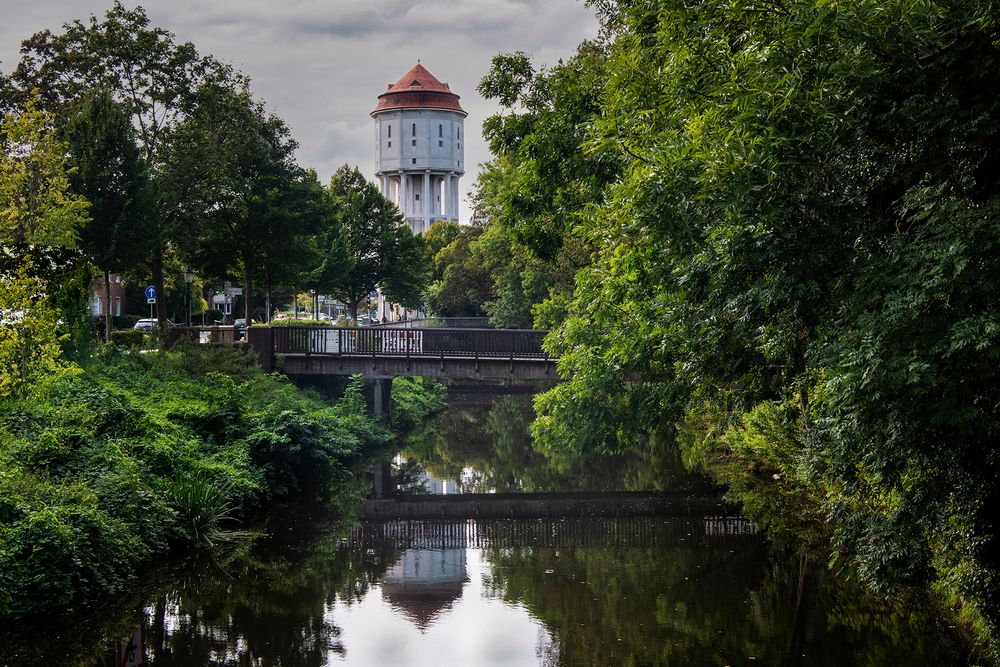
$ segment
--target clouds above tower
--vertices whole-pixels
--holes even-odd
[[[467,190],[475,180],[475,165],[490,157],[479,131],[480,123],[496,107],[479,98],[474,89],[495,53],[522,50],[533,55],[538,63],[551,63],[569,55],[581,40],[595,35],[598,27],[592,12],[579,0],[337,0],[290,0],[279,4],[269,0],[147,0],[140,2],[154,23],[172,30],[180,40],[195,42],[199,49],[235,65],[252,77],[254,91],[287,121],[301,146],[297,155],[304,166],[315,168],[325,180],[342,163],[356,164],[369,176],[375,168],[369,115],[382,91],[418,60],[461,97],[462,106],[468,113],[466,155],[468,170],[462,186]],[[48,0],[43,3],[15,0],[0,24],[0,67],[7,72],[15,66],[20,40],[43,28],[57,30],[66,21],[106,12],[112,0]],[[463,219],[469,219],[463,197]]]

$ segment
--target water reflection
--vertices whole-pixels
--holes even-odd
[[[390,568],[383,579],[382,596],[392,607],[415,623],[420,630],[425,630],[432,619],[450,609],[455,600],[461,597],[463,588],[468,579],[466,567],[466,550],[461,548],[446,549],[409,549],[405,551],[399,561]]]
[[[518,665],[579,666],[697,664],[846,665],[963,664],[951,635],[918,599],[878,601],[828,577],[825,565],[795,554],[777,554],[735,517],[687,519],[611,519],[505,522],[379,522],[333,533],[303,549],[267,544],[236,555],[221,569],[205,562],[143,594],[130,610],[106,610],[0,640],[0,665],[120,665],[120,643],[142,631],[144,665],[243,665]]]
[[[531,396],[522,394],[496,396],[471,393],[449,396],[449,409],[405,437],[393,474],[400,477],[400,490],[404,492],[432,492],[435,480],[448,480],[459,493],[591,491],[700,491],[713,487],[704,477],[685,470],[673,444],[653,438],[645,447],[622,455],[610,456],[597,454],[568,456],[564,453],[540,451],[532,440],[529,428],[534,416]],[[431,476],[420,476],[425,469]]]
[[[241,545],[218,559],[190,563],[181,570],[150,576],[129,595],[119,595],[104,607],[44,621],[38,628],[0,628],[0,666],[121,666],[123,658],[155,667],[280,665],[284,667],[319,667],[325,665],[495,665],[563,667],[625,665],[834,665],[967,664],[953,633],[919,596],[875,600],[855,586],[832,578],[824,564],[800,552],[775,549],[741,517],[714,516],[673,519],[645,517],[463,521],[384,521],[328,526],[301,512],[300,523],[278,522],[271,538]],[[458,480],[466,491],[691,490],[702,482],[683,473],[670,448],[659,442],[628,456],[566,460],[534,449],[526,427],[532,415],[529,396],[505,396],[492,403],[469,401],[426,425],[407,440],[404,449],[414,461],[409,474],[392,476],[418,484],[423,467],[442,479]]]

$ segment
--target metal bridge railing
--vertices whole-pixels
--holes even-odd
[[[455,358],[549,359],[541,344],[548,331],[538,330],[456,329],[414,329],[379,327],[272,327],[273,351],[278,354],[315,354],[319,355],[432,357]]]

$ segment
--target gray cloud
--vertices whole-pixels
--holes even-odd
[[[522,50],[534,56],[537,63],[552,63],[571,54],[579,42],[596,34],[598,28],[591,12],[579,0],[303,0],[280,2],[269,0],[147,0],[142,3],[154,24],[171,29],[180,41],[191,41],[202,51],[234,64],[252,78],[254,91],[287,122],[300,146],[298,156],[303,166],[315,168],[324,182],[341,163],[357,164],[369,176],[374,172],[373,139],[369,114],[387,83],[394,82],[418,60],[462,97],[466,112],[466,163],[472,167],[490,158],[480,134],[481,122],[497,108],[477,95],[475,88],[495,53]],[[0,22],[0,67],[9,72],[17,61],[20,41],[41,28],[58,29],[64,22],[106,12],[111,0],[48,0],[44,3],[0,0],[5,21]],[[462,181],[463,190],[468,193],[477,175],[471,167]],[[463,220],[468,220],[468,208],[463,204]]]

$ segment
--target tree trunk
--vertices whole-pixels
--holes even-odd
[[[353,300],[348,303],[352,318],[352,322],[356,323],[357,321],[358,314],[359,300]]]
[[[265,303],[265,322],[269,324],[271,321],[272,306],[271,303],[271,286],[269,280],[266,288]]]
[[[107,269],[104,273],[105,285],[105,296],[106,300],[105,319],[105,342],[110,341],[111,337],[112,320],[113,314],[111,299],[110,273]]]
[[[808,406],[808,395],[807,354],[811,328],[805,327],[800,331],[793,357],[794,371],[798,384],[798,400],[803,428],[808,429],[810,425]]]
[[[253,273],[251,273],[250,265],[244,259],[243,266],[243,317],[247,322],[247,326],[250,326],[250,295],[253,288]]]
[[[250,314],[253,309],[251,302],[253,294],[253,261],[248,252],[243,255],[243,319],[245,319],[248,327],[250,324]]]
[[[157,244],[153,251],[152,262],[151,268],[152,272],[153,285],[156,291],[156,300],[155,307],[158,333],[161,339],[164,337],[167,318],[163,271],[163,254],[164,250],[162,245]]]

